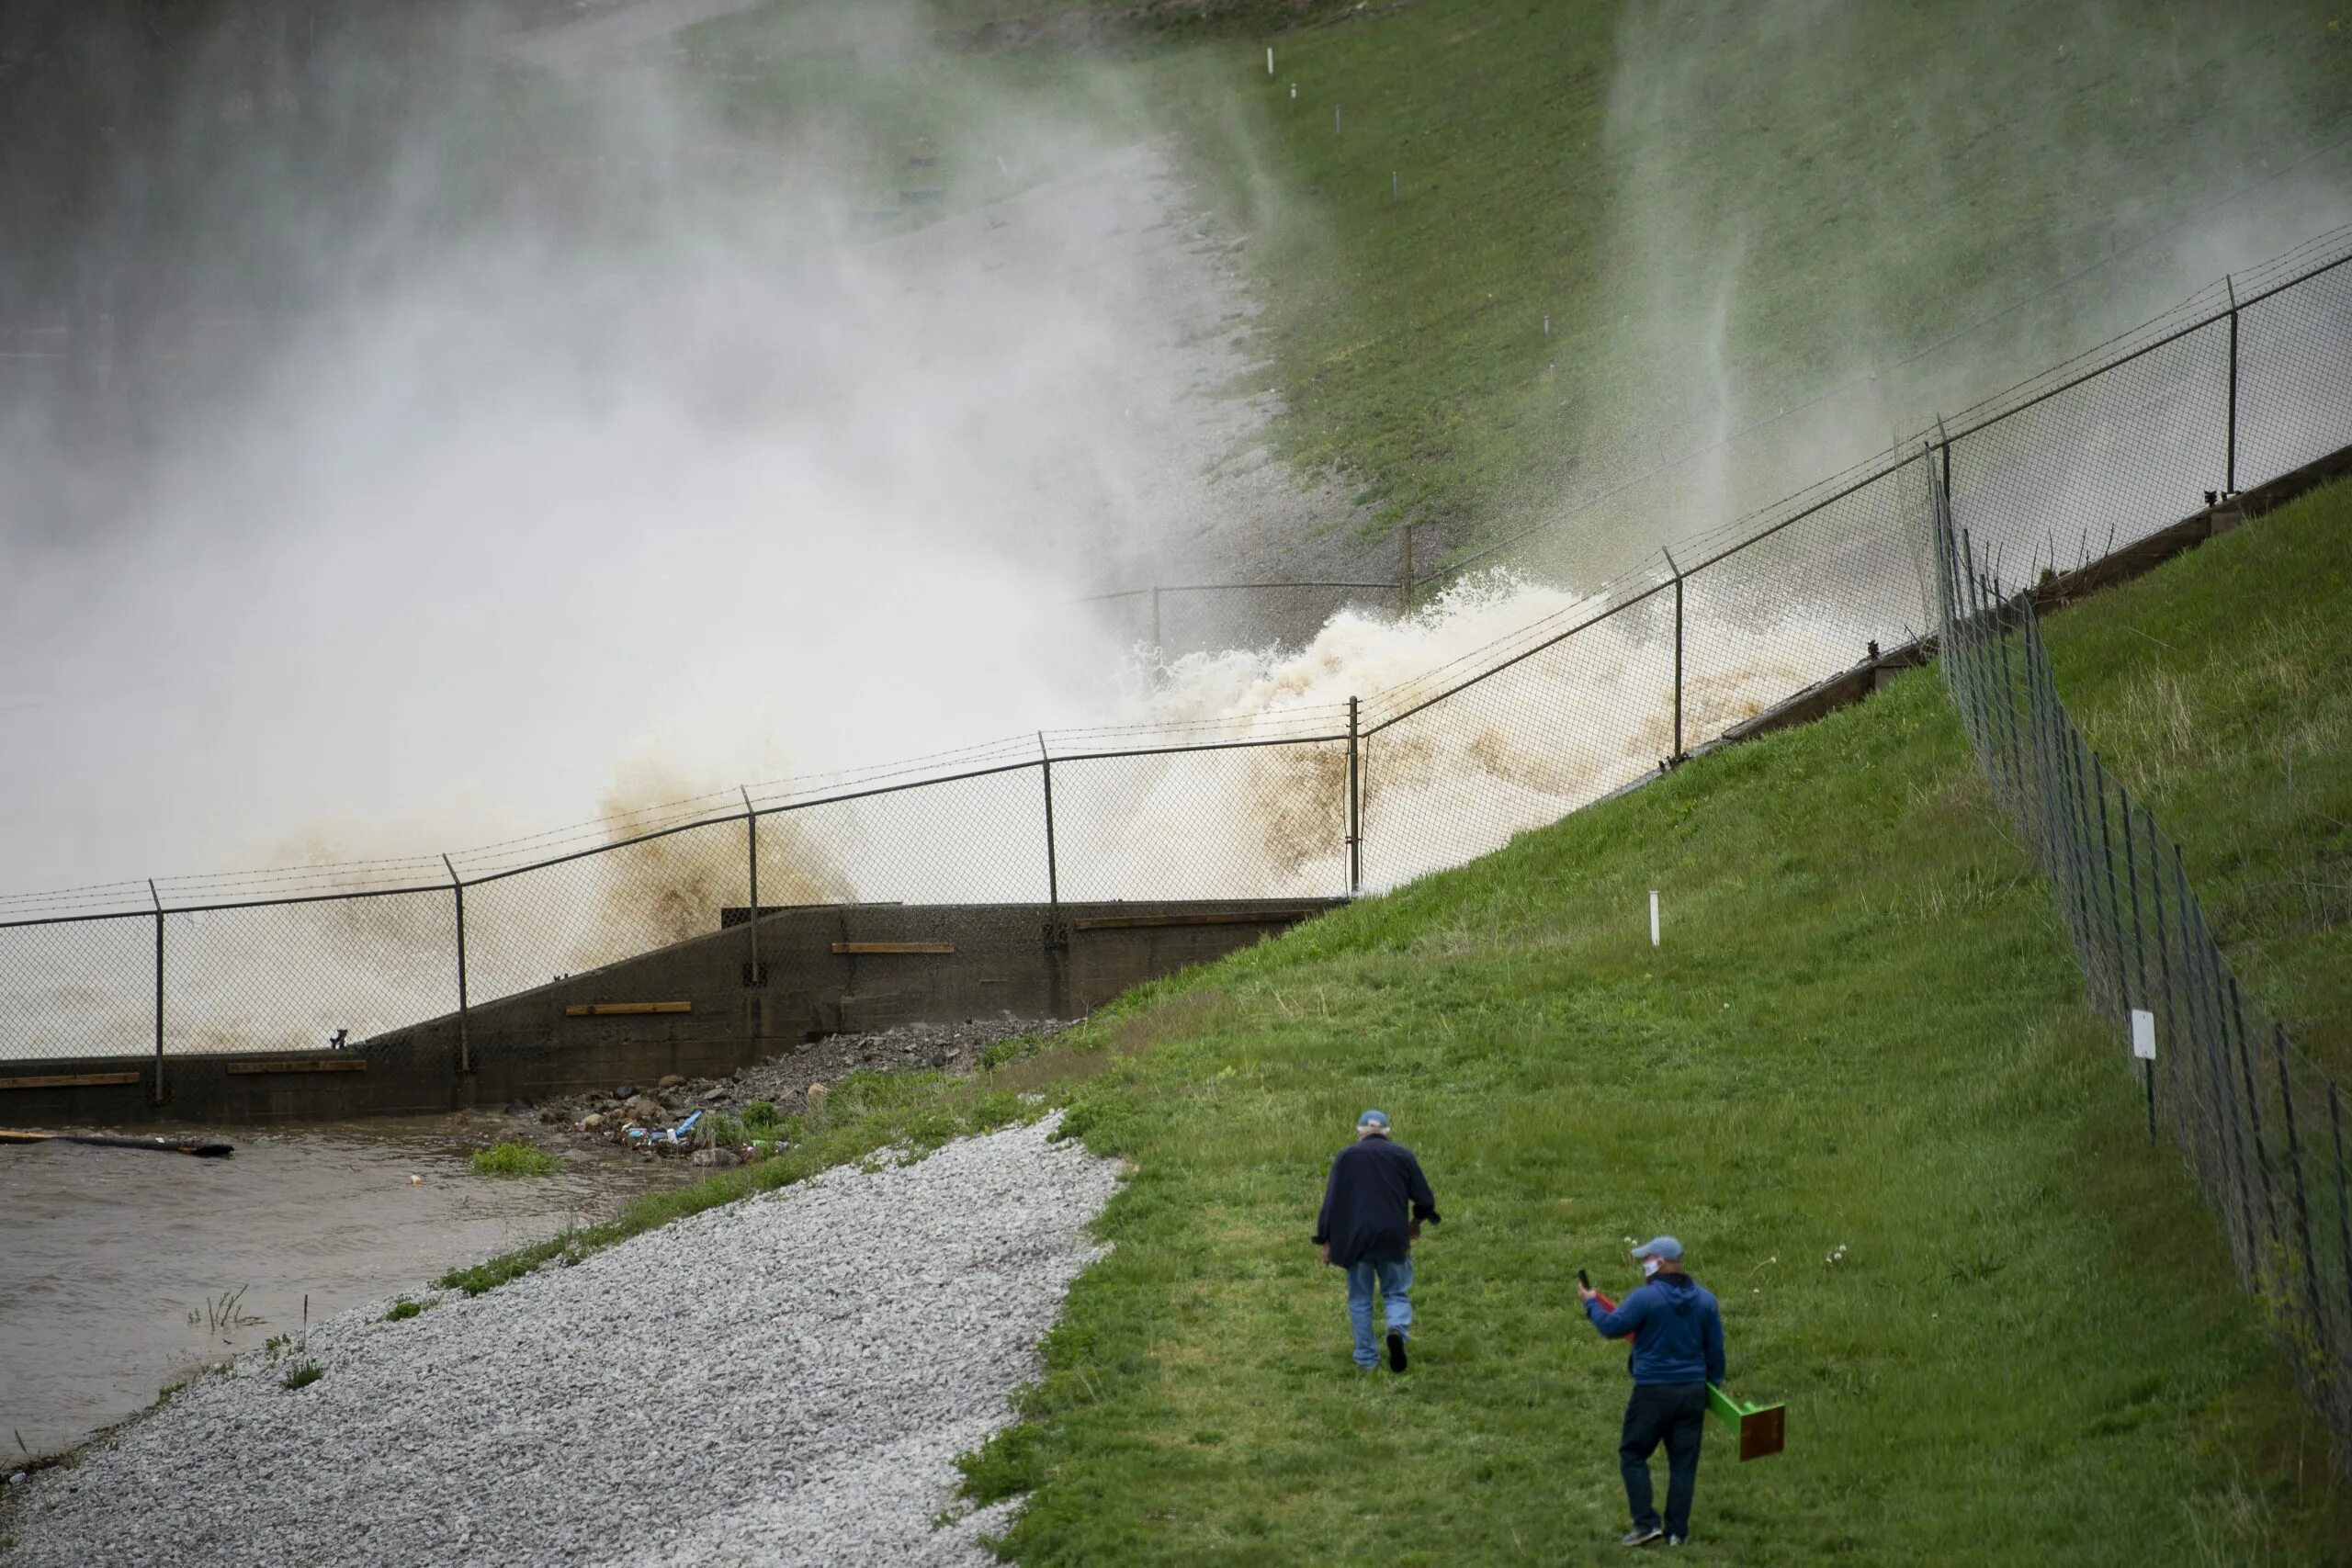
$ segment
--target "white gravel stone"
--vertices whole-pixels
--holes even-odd
[[[447,1294],[417,1318],[384,1324],[381,1303],[312,1329],[306,1352],[324,1374],[303,1390],[283,1386],[293,1355],[249,1355],[88,1450],[78,1464],[38,1472],[4,1495],[11,1568],[74,1564],[533,1563],[983,1564],[978,1533],[1004,1526],[1000,1509],[933,1527],[956,1504],[954,1459],[1003,1424],[1070,1281],[1097,1254],[1085,1228],[1115,1186],[1114,1167],[1051,1136],[1052,1118],[872,1171],[852,1168],[667,1225],[566,1268],[551,1267],[474,1299]]]

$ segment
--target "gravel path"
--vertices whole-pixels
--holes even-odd
[[[1051,1143],[1052,1119],[948,1146],[912,1165],[833,1170],[805,1184],[670,1224],[565,1269],[548,1269],[478,1298],[447,1297],[417,1318],[384,1324],[381,1303],[314,1327],[306,1352],[324,1374],[300,1391],[283,1386],[293,1356],[248,1355],[63,1466],[7,1486],[0,1535],[16,1537],[10,1564],[182,1564],[690,1562],[975,1564],[992,1561],[974,1538],[999,1520],[978,1514],[934,1529],[933,1517],[954,1506],[954,1458],[1000,1426],[1071,1280],[1096,1254],[1083,1228],[1114,1187],[1114,1168],[1073,1142]]]

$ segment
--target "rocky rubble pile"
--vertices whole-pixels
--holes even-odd
[[[857,1071],[973,1071],[988,1048],[1028,1035],[1050,1038],[1069,1027],[1069,1021],[1023,1020],[1007,1017],[944,1024],[915,1023],[887,1031],[832,1035],[718,1079],[667,1076],[650,1085],[628,1084],[549,1103],[536,1112],[541,1121],[597,1143],[628,1143],[631,1128],[667,1129],[695,1111],[740,1122],[747,1107],[763,1102],[773,1107],[778,1119],[805,1112],[824,1100],[833,1084]],[[702,1164],[725,1165],[746,1156],[746,1147],[718,1147],[707,1138],[688,1156]],[[688,1154],[685,1148],[661,1145],[663,1151]]]

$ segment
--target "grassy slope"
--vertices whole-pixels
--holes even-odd
[[[1031,1403],[1034,1419],[974,1461],[980,1495],[1044,1481],[1012,1538],[1024,1562],[1583,1561],[1623,1525],[1611,1450],[1623,1366],[1577,1318],[1569,1281],[1580,1263],[1622,1288],[1623,1237],[1672,1230],[1727,1305],[1734,1385],[1791,1403],[1792,1452],[1775,1462],[1732,1466],[1718,1441],[1702,1476],[1696,1555],[1742,1562],[2341,1562],[2352,1549],[2352,1517],[2177,1158],[2146,1146],[2122,1050],[2078,1005],[2078,980],[2031,865],[1998,828],[1931,673],[1818,725],[1704,761],[1633,796],[1521,838],[1504,852],[1148,991],[1092,1032],[1104,1053],[1072,1111],[1095,1146],[1136,1167],[1102,1225],[1117,1250],[1079,1283]],[[1449,1221],[1422,1246],[1418,1359],[1404,1380],[1348,1366],[1340,1286],[1306,1246],[1326,1161],[1363,1104],[1386,1108],[1430,1170]],[[2316,505],[2052,622],[2062,671],[2086,690],[2130,681],[2146,649],[2122,632],[2151,594],[2219,601],[2253,561],[2327,587],[2309,613],[2346,616],[2338,489]],[[2268,663],[2227,681],[2210,657],[2238,636],[2220,614],[2185,617],[2165,635],[2211,675],[2183,689],[2218,732],[2276,732]],[[1642,908],[1648,886],[1665,890],[1666,946],[1648,949]],[[2239,800],[2186,757],[2169,787]],[[2262,777],[2270,750],[2258,739],[2220,775]],[[2343,767],[2342,729],[2312,753]]]
[[[1725,301],[1721,350],[1745,418],[1933,341],[2108,251],[2163,229],[2170,215],[2317,143],[2313,126],[2339,116],[2352,69],[2352,39],[2333,0],[2279,0],[2254,6],[2200,0],[2124,15],[2069,0],[1958,0],[1849,12],[1781,5],[1646,9],[1505,0],[1429,0],[1281,40],[1273,84],[1252,50],[1226,46],[1216,76],[1187,79],[1204,167],[1269,285],[1261,337],[1295,413],[1283,434],[1292,457],[1367,475],[1394,516],[1434,515],[1455,545],[1515,525],[1690,443],[1710,418],[1705,318]],[[2129,294],[2132,266],[1973,342],[1951,378],[1919,381],[1915,395],[1965,401],[2071,350],[2069,313],[2105,336],[2101,295]]]
[[[885,209],[910,185],[943,188],[944,200],[876,222],[876,232],[999,198],[1073,168],[1095,147],[1174,128],[1228,229],[1247,235],[1262,297],[1263,378],[1290,402],[1278,442],[1295,461],[1360,476],[1380,522],[1433,517],[1455,550],[1519,527],[1725,429],[1928,344],[2321,143],[2352,90],[2352,31],[2335,0],[2186,0],[2128,14],[2085,0],[1949,0],[1867,11],[1709,3],[1679,10],[1521,0],[1418,0],[1284,30],[1302,7],[1273,0],[1155,8],[1090,0],[932,0],[905,10],[782,4],[688,31],[683,42],[740,134],[814,153]],[[2165,241],[2002,322],[1818,423],[1741,450],[1731,496],[1710,477],[1659,499],[1686,532],[1819,478],[1878,446],[1891,421],[1957,407],[2177,299],[2181,276],[2210,282],[2211,254]],[[1129,17],[1125,41],[1076,44],[1053,18],[1082,10]],[[1001,46],[973,42],[988,22],[1011,23]]]
[[[1619,1525],[1611,1449],[1622,1363],[1579,1326],[1567,1282],[1579,1264],[1621,1281],[1624,1236],[1671,1228],[1727,1303],[1735,1387],[1792,1403],[1792,1452],[1771,1464],[1705,1466],[1695,1555],[1743,1561],[2333,1562],[2352,1553],[2352,1514],[2177,1160],[2138,1141],[2140,1110],[2118,1045],[2086,1013],[2042,884],[1999,829],[1930,673],[1816,726],[1707,759],[1634,795],[1523,837],[1504,852],[1144,992],[1060,1044],[970,1078],[860,1075],[838,1086],[824,1125],[788,1124],[789,1155],[639,1201],[620,1218],[440,1280],[473,1291],[891,1144],[919,1148],[1035,1113],[1038,1089],[1136,1171],[1103,1222],[1118,1250],[1079,1282],[1023,1424],[971,1461],[978,1495],[1038,1486],[1013,1538],[1024,1562],[1510,1562],[1591,1557]],[[2344,696],[2314,689],[2352,596],[2340,547],[2352,487],[2340,486],[2052,621],[2053,655],[2089,726],[2188,842],[2226,939],[2247,942],[2232,889],[2325,872],[2339,849]],[[1306,1247],[1326,1157],[1363,1103],[1388,1108],[1432,1169],[1450,1222],[1423,1245],[1418,1365],[1402,1382],[1347,1367],[1340,1289]],[[2341,941],[2288,931],[2256,988],[2291,1014],[2346,988]],[[2166,747],[2177,729],[2136,718],[2163,682],[2228,750]],[[2248,660],[2234,594],[2294,586],[2299,610],[2261,628]],[[1665,889],[1668,946],[1645,948],[1644,896]]]
[[[2194,558],[2099,600],[2098,613],[2070,626],[2054,657],[2059,676],[2083,728],[2182,845],[2191,877],[2239,976],[2282,1020],[2299,1043],[2338,1077],[2352,1076],[2352,487],[2337,486],[2202,549]]]
[[[1156,7],[1112,0],[927,0],[875,8],[854,0],[777,0],[647,46],[655,56],[679,49],[730,133],[786,150],[860,205],[862,234],[904,231],[942,216],[1000,201],[1085,167],[1105,148],[1147,138],[1159,130],[1163,77],[1189,75],[1194,42],[1279,28],[1345,6],[1333,0],[1170,0]],[[910,200],[912,188],[937,195]]]

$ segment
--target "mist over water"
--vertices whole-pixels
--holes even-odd
[[[1622,8],[1601,143],[1621,193],[1606,211],[1611,266],[1600,288],[1611,307],[1624,378],[1582,434],[1588,478],[1569,505],[1662,468],[1666,471],[1560,525],[1532,558],[1576,580],[1600,579],[1848,468],[1951,414],[2168,310],[2227,274],[2255,266],[2352,219],[2352,127],[2323,69],[2288,79],[2280,39],[2327,48],[2330,7],[2290,1],[2256,6],[2068,5],[1887,16],[1801,0]]]
[[[432,39],[456,75],[413,71],[365,162],[365,196],[321,229],[306,186],[258,154],[220,223],[276,230],[274,297],[238,298],[211,254],[177,271],[91,240],[77,268],[143,267],[172,306],[139,344],[120,321],[85,402],[21,395],[8,406],[0,490],[9,569],[0,582],[8,746],[0,780],[13,819],[43,825],[0,846],[0,885],[24,887],[169,869],[460,847],[630,804],[607,784],[647,764],[706,788],[916,751],[1084,714],[1114,657],[1061,602],[1158,545],[1128,491],[1162,477],[1126,459],[1180,387],[1129,385],[1168,334],[1144,274],[1102,253],[1126,206],[1165,206],[1165,172],[1072,123],[1033,115],[1001,143],[1039,163],[1053,141],[1103,169],[902,240],[858,239],[857,200],[823,152],[734,146],[674,78],[638,69],[552,87],[480,27]],[[162,136],[181,162],[241,140],[216,117],[243,89],[204,73],[254,39],[237,36],[184,61],[181,99],[213,110]],[[310,62],[331,102],[368,51]],[[199,244],[230,244],[199,213]]]
[[[1212,395],[1247,359],[1248,296],[1106,66],[1087,94],[1044,103],[961,71],[905,5],[821,11],[860,61],[947,73],[967,111],[965,145],[908,141],[897,183],[927,185],[941,156],[992,184],[946,188],[945,220],[874,239],[872,158],[823,135],[762,141],[722,117],[661,45],[635,54],[511,40],[512,13],[451,10],[414,35],[332,26],[301,43],[227,28],[181,52],[148,150],[45,276],[12,279],[0,461],[0,799],[29,830],[0,838],[0,887],[37,887],[188,869],[435,854],[601,816],[623,838],[661,801],[1052,728],[1112,723],[1281,731],[1292,708],[1368,705],[1532,624],[1573,613],[1625,567],[1881,448],[1898,427],[2074,349],[2345,210],[2325,165],[1897,376],[1857,386],[1625,494],[1508,576],[1465,582],[1408,616],[1345,612],[1313,636],[1158,661],[1124,629],[1067,608],[1073,594],[1172,571],[1223,577],[1302,521],[1203,476],[1250,439],[1264,412]],[[1814,6],[1673,17],[1626,10],[1603,152],[1626,173],[1611,224],[1627,339],[1648,375],[1592,438],[1591,471],[1628,475],[1787,408],[1792,381],[1758,376],[1757,279],[1807,265],[1810,246],[1896,251],[1910,196],[1766,225],[1688,176],[1726,133],[1729,85],[1883,70],[1860,25]],[[1659,626],[1630,615],[1456,706],[1376,738],[1366,812],[1427,822],[1374,885],[1488,848],[1672,750]],[[1079,890],[1122,893],[1337,890],[1333,759],[1308,752],[1071,773]],[[1694,738],[1754,711],[1887,629],[1820,609],[1725,604],[1758,637],[1693,663],[1688,724]],[[887,834],[813,829],[763,881],[793,897],[1030,896],[910,864]],[[1922,314],[1914,257],[1883,289],[1832,289],[1809,301],[1810,388],[1837,385],[1951,323]],[[584,923],[637,941],[707,930],[729,897],[725,874],[648,848],[581,898]],[[1886,190],[1929,194],[1991,110],[1969,85],[1922,84],[1887,137]],[[2086,254],[2063,234],[1994,284],[1948,291],[1962,315]],[[582,935],[514,961],[516,976],[590,963],[610,942]],[[2245,174],[2244,148],[2218,136],[2182,190]],[[2086,143],[2079,182],[2124,150]],[[1027,821],[973,790],[979,821]],[[2127,204],[2098,217],[2123,233],[2144,214]],[[1206,822],[1240,825],[1203,853]]]

